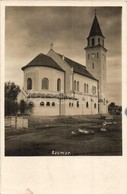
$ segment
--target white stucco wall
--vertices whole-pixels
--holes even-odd
[[[30,67],[24,70],[24,90],[30,92],[36,92],[49,93],[47,92],[60,93],[58,92],[57,91],[57,79],[60,79],[61,81],[61,92],[64,92],[64,73],[63,71],[59,71],[59,70],[48,67]],[[42,90],[42,79],[44,78],[48,78],[49,82],[49,90]],[[30,78],[32,79],[32,86],[33,84],[32,90],[27,90],[27,79]]]
[[[33,115],[42,116],[48,116],[59,115],[59,99],[45,98],[32,98],[28,100],[34,103],[33,114]],[[40,102],[44,102],[45,105],[43,106],[40,105]],[[47,101],[48,102],[50,102],[50,106],[46,106]],[[55,102],[55,106],[52,106],[52,102]]]
[[[84,94],[84,85],[85,83],[88,84],[89,88],[88,94],[86,95],[92,95],[92,86],[96,87],[96,94],[94,95],[97,95],[97,81],[84,76],[80,75],[76,73],[74,75],[74,80],[79,81],[79,91],[80,92],[76,91],[77,95],[79,93],[80,94]]]

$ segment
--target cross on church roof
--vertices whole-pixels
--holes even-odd
[[[54,45],[52,41],[50,45],[50,46],[52,50]]]
[[[27,189],[26,192],[26,194],[33,194],[33,192],[29,189]]]

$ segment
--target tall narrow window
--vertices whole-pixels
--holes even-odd
[[[84,85],[84,93],[86,93],[86,82]]]
[[[86,108],[90,107],[89,106],[88,102],[86,102]]]
[[[92,67],[94,70],[94,63],[92,63]]]
[[[105,97],[104,99],[104,103],[103,103],[105,106]]]
[[[87,83],[87,93],[89,93],[89,87]]]
[[[79,101],[77,101],[77,107],[79,107]]]
[[[79,81],[77,81],[77,91],[79,91]]]
[[[27,80],[27,88],[28,90],[32,89],[32,80],[33,79],[29,78]]]
[[[98,38],[98,43],[100,43],[100,38]]]
[[[57,81],[57,91],[61,91],[61,80],[59,78]]]
[[[94,94],[94,86],[92,86],[92,94]]]
[[[74,89],[76,92],[76,79],[74,82]]]
[[[47,78],[43,78],[42,81],[42,89],[47,90],[49,89],[49,80]]]
[[[92,46],[96,45],[95,44],[95,41],[93,37],[92,39]]]
[[[96,108],[96,103],[94,103],[94,108]]]

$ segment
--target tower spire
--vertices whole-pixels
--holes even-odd
[[[95,15],[92,25],[89,35],[89,37],[94,36],[100,36],[104,38],[104,37],[101,30],[98,20],[96,15],[97,11],[97,9],[94,10],[95,14]]]

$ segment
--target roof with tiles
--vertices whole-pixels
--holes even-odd
[[[40,53],[39,55],[34,58],[31,62],[26,65],[27,66],[22,67],[22,70],[24,70],[29,67],[39,67],[37,66],[42,67],[44,66],[45,67],[49,67],[54,68],[61,71],[64,71],[52,58],[44,54]]]
[[[98,80],[88,72],[85,66],[81,65],[81,64],[74,61],[62,55],[58,53],[57,53],[61,58],[62,60],[64,57],[64,60],[69,66],[73,68],[74,73],[77,73],[81,75],[85,76],[94,80]]]

